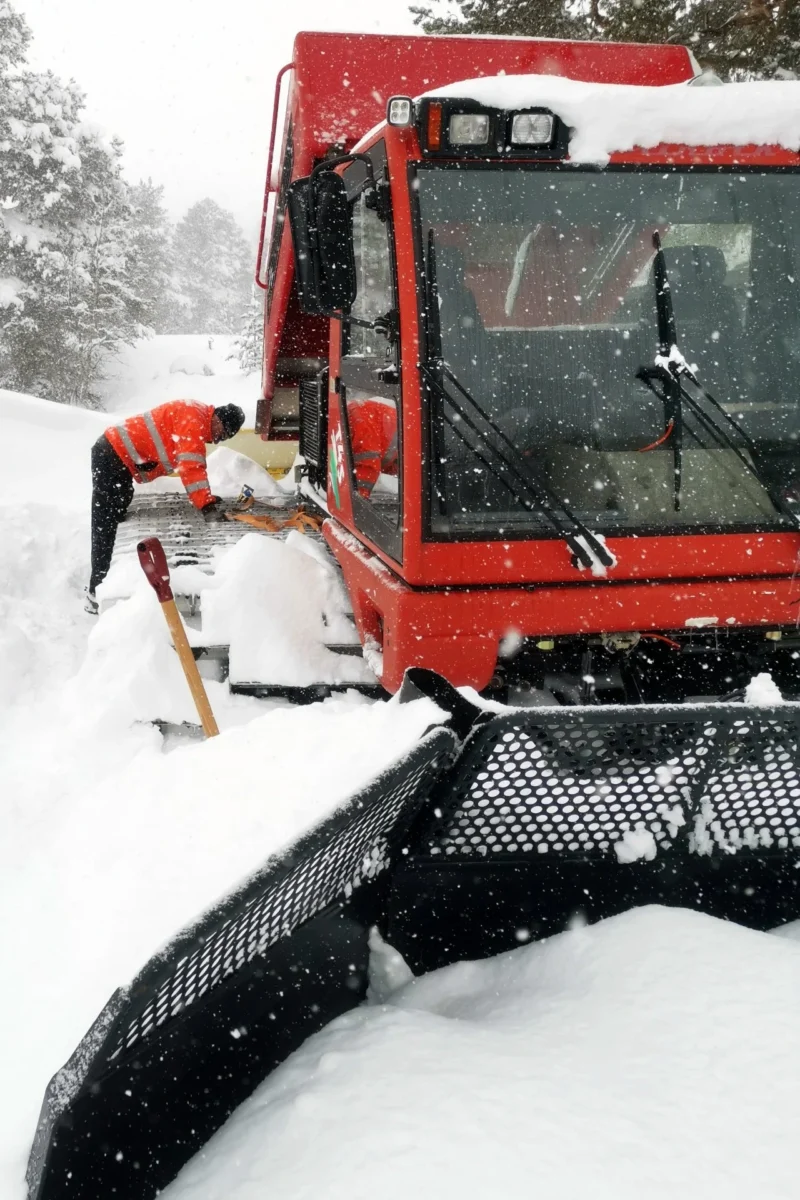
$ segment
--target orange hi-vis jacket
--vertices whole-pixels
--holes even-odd
[[[395,405],[376,399],[349,401],[347,411],[358,493],[366,497],[370,495],[381,473],[396,475],[398,467],[397,415]]]
[[[212,441],[211,424],[215,406],[191,400],[175,400],[160,405],[146,413],[128,418],[122,424],[106,429],[106,438],[138,483],[147,482],[176,470],[193,505],[200,510],[213,499],[208,482],[206,456],[206,444]]]

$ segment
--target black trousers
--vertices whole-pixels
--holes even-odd
[[[93,593],[106,576],[111,563],[118,524],[124,517],[133,497],[134,485],[132,476],[103,433],[92,447],[91,456],[92,486],[91,521],[91,575],[89,591]]]

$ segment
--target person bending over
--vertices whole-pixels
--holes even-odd
[[[96,590],[109,571],[117,529],[132,500],[135,482],[143,484],[177,470],[191,502],[209,522],[225,517],[218,497],[211,494],[207,477],[206,444],[227,440],[238,432],[244,421],[243,409],[233,403],[218,407],[191,400],[174,400],[106,429],[91,450],[92,491],[91,514],[91,576],[87,591],[86,610],[94,615],[98,610]]]

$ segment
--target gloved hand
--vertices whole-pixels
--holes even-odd
[[[224,521],[226,518],[220,497],[212,497],[212,500],[201,509],[201,513],[206,524]]]

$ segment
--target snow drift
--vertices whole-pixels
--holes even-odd
[[[293,532],[284,543],[250,532],[220,560],[213,586],[203,594],[203,634],[208,644],[219,642],[230,646],[230,677],[232,682],[263,680],[285,685],[304,686],[324,681],[336,683],[376,683],[375,677],[361,657],[333,654],[324,643],[353,642],[354,628],[344,615],[346,602],[343,586],[331,563],[301,534]]]
[[[52,504],[60,511],[69,510],[80,512],[88,520],[88,509],[91,492],[90,447],[112,420],[107,415],[0,389],[0,427],[3,437],[3,468],[0,474],[0,503],[20,504],[29,501]]]
[[[113,417],[0,390],[0,429],[7,458],[0,476],[0,511],[4,532],[0,595],[0,796],[0,956],[10,969],[0,1008],[0,1059],[5,1087],[0,1105],[0,1194],[4,1200],[23,1200],[25,1165],[47,1080],[73,1049],[114,988],[132,977],[158,946],[281,847],[315,823],[415,742],[439,714],[431,704],[371,704],[355,695],[301,709],[229,696],[221,685],[210,685],[223,734],[211,743],[188,744],[167,754],[159,731],[141,721],[156,714],[182,721],[193,711],[156,599],[142,578],[142,591],[94,623],[82,610],[89,555],[90,447]]]
[[[309,1042],[266,1081],[163,1194],[171,1200],[260,1200],[267,1192],[278,1200],[435,1197],[571,1200],[587,1195],[605,1200],[684,1200],[786,1198],[796,1193],[794,1138],[800,1114],[800,1032],[795,1015],[800,988],[800,945],[686,911],[653,907],[638,910],[483,962],[456,964],[386,994],[385,953],[378,964],[377,1003],[342,1017]],[[390,961],[395,983],[404,974]]]

